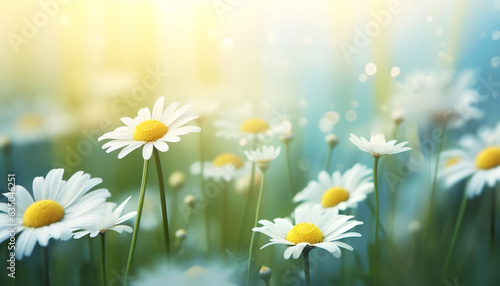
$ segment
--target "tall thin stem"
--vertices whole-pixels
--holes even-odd
[[[204,169],[204,160],[203,139],[203,134],[204,133],[200,132],[198,138],[199,164],[200,162],[200,186],[202,194],[205,190]],[[210,249],[210,245],[209,224],[209,217],[208,206],[207,204],[204,208],[204,225],[205,229],[206,245],[206,253],[208,254]],[[202,127],[203,121],[200,120],[200,127]]]
[[[333,146],[329,147],[326,159],[325,160],[324,167],[324,171],[327,171],[328,172],[329,167],[330,163],[333,150]]]
[[[43,268],[43,284],[44,286],[48,286],[50,285],[49,272],[49,261],[48,246],[44,246],[46,247],[42,247]]]
[[[310,248],[306,246],[303,251],[304,262],[304,266],[305,282],[306,286],[310,286],[311,284],[310,278],[309,259],[309,253],[311,249]]]
[[[375,210],[375,220],[376,218],[375,225],[375,250],[374,257],[379,257],[379,238],[378,234],[379,228],[379,205],[378,184],[378,162],[380,158],[379,156],[374,156],[374,183],[375,199],[376,203]],[[379,263],[374,263],[374,265],[376,265],[377,269],[373,272],[375,277],[378,277],[379,273],[379,271],[378,267]],[[375,279],[375,285],[378,285],[378,279]]]
[[[429,199],[428,208],[424,233],[423,239],[426,240],[430,222],[432,215],[435,197],[436,190],[437,188],[437,178],[439,167],[440,158],[442,150],[443,144],[443,140],[440,139],[438,142],[438,146],[435,163],[432,182],[431,193]]]
[[[289,142],[285,142],[287,143],[284,143],[285,147],[285,153],[288,177],[289,179],[290,189],[292,197],[293,198],[295,194],[293,181],[292,176],[290,160],[289,147]]]
[[[396,251],[396,247],[393,241],[389,239],[389,235],[388,233],[382,224],[381,225],[379,221],[379,227],[381,235],[386,238],[389,243],[389,245],[392,249],[395,253]],[[371,203],[370,200],[365,200],[369,208],[372,215],[375,216],[375,209]]]
[[[456,241],[461,225],[465,211],[468,199],[465,192],[464,192],[460,208],[453,235],[452,239],[447,255],[445,265],[443,272],[443,278],[445,278],[446,277],[449,266],[454,249]]]
[[[105,232],[100,232],[101,250],[101,258],[102,280],[104,286],[108,285],[107,284],[106,273],[105,251]]]
[[[254,221],[253,228],[257,226],[259,216],[261,200],[262,196],[264,183],[265,175],[265,171],[262,171],[262,175],[259,193],[255,215],[255,219]],[[254,243],[255,233],[253,230],[252,233],[249,250],[248,271],[247,285],[250,285],[251,277],[251,270],[253,251],[253,247]]]
[[[135,247],[137,240],[140,224],[142,213],[145,194],[147,177],[148,171],[148,164],[149,160],[144,160],[143,170],[141,184],[140,194],[137,213],[131,244],[128,257],[127,262],[124,279],[124,285],[126,286],[128,281],[127,280]]]
[[[243,213],[243,217],[239,234],[238,243],[238,248],[239,250],[242,244],[244,229],[247,223],[248,218],[248,214],[250,210],[250,207],[252,202],[254,186],[256,164],[252,161],[251,169],[251,173],[249,187],[247,197],[247,201],[246,201]]]
[[[165,245],[167,262],[170,262],[171,256],[170,242],[169,227],[167,207],[163,175],[158,149],[154,148],[154,154],[156,166],[159,185],[159,189],[161,204],[161,208],[163,224],[164,239]]]
[[[223,253],[226,246],[227,248],[227,237],[226,232],[228,225],[227,227],[228,205],[228,184],[224,182],[222,186],[222,218],[221,233],[222,237],[221,241],[222,245],[221,249],[222,249]]]
[[[491,252],[494,253],[495,235],[495,223],[496,203],[496,190],[495,188],[491,188],[491,196],[490,201],[491,199],[490,205],[491,203],[490,212],[490,242]]]

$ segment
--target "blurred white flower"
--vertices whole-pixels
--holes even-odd
[[[186,180],[185,174],[183,172],[179,171],[175,171],[169,176],[168,181],[169,187],[173,189],[175,191],[181,188],[184,184]]]
[[[216,181],[220,181],[220,180],[228,182],[234,179],[237,179],[251,171],[251,163],[243,161],[239,156],[235,154],[230,152],[226,152],[219,155],[215,157],[213,161],[209,161],[203,162],[203,177],[206,179],[212,179]],[[200,162],[194,162],[191,166],[190,170],[193,175],[199,175],[201,171],[201,166]]]
[[[461,126],[468,121],[481,118],[485,115],[477,106],[480,100],[480,96],[473,86],[476,84],[477,72],[473,70],[467,70],[457,73],[452,70],[441,70],[428,73],[416,72],[406,77],[404,82],[397,83],[395,88],[396,92],[392,100],[392,108],[399,111],[406,117],[421,123],[425,123],[431,121],[439,121],[447,123],[449,127],[456,128]]]
[[[466,195],[470,198],[480,195],[485,186],[493,187],[500,182],[500,122],[494,129],[488,128],[480,129],[476,136],[468,134],[463,136],[458,142],[459,148],[444,151],[442,154],[442,166],[440,175],[444,180],[445,187],[448,188],[465,179],[470,178],[467,182],[465,189]]]
[[[268,136],[273,135],[268,121],[264,118],[258,117],[254,114],[252,106],[249,104],[238,107],[234,107],[221,114],[222,118],[214,121],[214,125],[217,129],[215,135],[218,137],[222,137],[226,139],[232,139],[239,140],[243,138],[250,140],[257,138],[261,140]]]
[[[257,149],[254,151],[245,151],[245,154],[250,161],[254,162],[258,166],[261,171],[266,171],[272,161],[276,158],[277,158],[280,153],[281,149],[281,147],[274,148],[276,147],[273,146],[263,146],[261,150]]]
[[[342,211],[348,208],[355,208],[359,202],[365,200],[367,195],[374,190],[372,178],[373,171],[365,166],[360,164],[356,164],[350,169],[346,171],[343,175],[336,170],[330,177],[326,171],[320,171],[317,181],[310,181],[306,187],[294,197],[294,202],[303,202],[302,205],[320,205],[326,209],[337,209]]]
[[[39,141],[48,140],[56,136],[66,134],[76,129],[76,120],[69,112],[65,112],[63,107],[59,103],[51,101],[48,97],[39,96],[31,98],[17,96],[0,100],[0,122],[3,122],[0,126],[0,135],[6,136],[11,140],[13,144],[21,144]]]
[[[114,210],[112,209],[117,205],[114,203],[105,203],[106,207],[105,213],[100,217],[96,217],[96,221],[92,221],[87,225],[81,228],[82,230],[73,233],[74,238],[78,239],[88,234],[92,237],[96,237],[99,233],[103,233],[112,230],[121,233],[124,231],[130,233],[133,231],[132,227],[125,225],[119,225],[122,223],[136,216],[137,211],[130,212],[122,216],[123,209],[130,199],[131,197],[130,195],[125,201]]]
[[[192,100],[193,104],[192,106],[194,111],[199,115],[199,120],[203,120],[210,116],[214,114],[217,109],[220,105],[220,102],[215,100],[208,100],[204,98],[197,98]]]
[[[215,262],[205,263],[198,265],[194,265],[188,268],[177,265],[173,265],[164,262],[160,263],[156,263],[154,270],[146,269],[140,271],[138,278],[130,283],[132,285],[136,285],[165,286],[167,280],[169,285],[196,286],[202,285],[211,286],[236,286],[236,283],[231,282],[231,277],[234,271],[229,267]]]
[[[325,113],[323,117],[319,120],[318,125],[319,128],[322,133],[329,133],[333,132],[335,125],[339,122],[340,118],[340,115],[335,111],[329,111]]]
[[[361,150],[369,153],[375,157],[379,157],[386,154],[395,154],[407,151],[413,149],[409,147],[403,147],[409,142],[403,142],[396,145],[395,146],[396,140],[391,140],[386,143],[385,136],[382,134],[371,135],[370,141],[367,141],[364,137],[359,138],[355,135],[351,133],[349,140]]]

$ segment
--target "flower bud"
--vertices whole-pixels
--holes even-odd
[[[266,283],[270,280],[272,273],[271,269],[269,268],[270,267],[262,266],[259,272],[259,274],[260,278],[266,282]]]
[[[285,144],[287,144],[292,141],[294,137],[293,134],[289,131],[284,133],[283,133],[279,135],[279,139]]]
[[[401,124],[405,119],[403,111],[397,110],[391,114],[391,118],[397,126]]]
[[[175,234],[176,238],[180,241],[182,242],[183,241],[187,238],[187,232],[183,229],[178,229]]]
[[[184,198],[184,202],[188,207],[193,208],[194,208],[197,202],[197,198],[193,195],[188,195]]]
[[[331,133],[332,134],[327,134],[325,137],[325,141],[330,148],[334,148],[338,143],[338,138],[335,134]]]
[[[176,190],[180,189],[184,185],[185,181],[186,178],[184,173],[180,171],[175,171],[177,172],[173,172],[169,177],[168,182],[171,189]]]

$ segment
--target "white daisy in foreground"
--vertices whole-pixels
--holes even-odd
[[[189,104],[178,109],[178,103],[171,103],[164,111],[164,97],[160,97],[155,103],[152,112],[147,108],[140,109],[136,118],[125,117],[120,119],[127,126],[117,127],[114,131],[109,132],[98,138],[98,141],[109,139],[113,139],[102,146],[109,153],[120,148],[125,147],[118,155],[119,160],[139,147],[144,146],[142,153],[144,160],[150,160],[154,148],[164,153],[169,150],[168,142],[180,142],[180,135],[184,135],[193,132],[199,132],[202,130],[197,126],[181,126],[199,117],[191,110]]]
[[[212,179],[216,181],[222,180],[227,182],[233,179],[237,179],[251,171],[251,162],[246,162],[236,154],[230,152],[226,152],[219,155],[215,157],[213,161],[208,161],[204,162],[203,170],[204,174],[203,175],[205,179]],[[191,173],[194,175],[199,175],[201,171],[201,166],[200,162],[194,162],[191,166]]]
[[[363,223],[355,220],[350,220],[353,216],[340,215],[335,212],[326,212],[319,206],[310,207],[306,206],[299,206],[295,211],[295,224],[291,223],[290,219],[286,218],[277,218],[273,222],[265,220],[260,220],[259,223],[264,226],[252,228],[254,232],[260,232],[270,237],[271,242],[263,246],[261,249],[272,244],[283,244],[289,246],[284,253],[284,258],[287,259],[291,256],[296,259],[300,256],[305,247],[318,247],[327,250],[337,258],[341,256],[340,247],[353,251],[351,246],[338,240],[345,238],[352,237],[360,237],[361,234],[354,232],[346,232],[352,228]]]
[[[459,142],[459,148],[445,151],[442,153],[444,166],[440,175],[444,180],[445,187],[448,188],[465,179],[471,177],[466,185],[465,190],[467,197],[470,198],[480,195],[485,186],[493,187],[500,182],[500,122],[495,129],[488,128],[480,130],[476,136],[466,135],[461,138]]]
[[[370,141],[368,141],[363,137],[360,138],[355,135],[351,133],[349,140],[354,144],[361,150],[369,153],[375,157],[379,157],[386,154],[395,154],[407,151],[413,149],[409,147],[403,147],[409,142],[405,141],[396,145],[395,146],[396,140],[391,140],[386,143],[385,136],[382,134],[371,135]]]
[[[76,173],[66,181],[62,179],[64,171],[63,169],[52,169],[45,178],[37,176],[33,182],[33,189],[34,199],[24,187],[17,185],[15,195],[16,210],[14,222],[8,215],[8,205],[0,202],[0,244],[10,236],[10,224],[17,224],[16,233],[20,233],[16,243],[16,258],[20,260],[25,256],[30,256],[37,242],[43,247],[47,246],[50,238],[61,240],[69,240],[72,231],[82,227],[102,215],[103,210],[102,205],[110,194],[107,189],[99,189],[88,192],[103,181],[99,178],[93,178],[81,171]],[[8,198],[12,197],[12,192],[3,194]]]
[[[266,171],[273,160],[277,158],[280,153],[281,149],[281,147],[274,148],[276,147],[273,146],[263,146],[261,150],[258,149],[254,151],[246,151],[244,152],[248,160],[255,163],[258,166],[261,171]]]
[[[320,171],[317,181],[310,181],[306,187],[294,197],[294,202],[299,202],[303,201],[303,205],[320,205],[326,209],[337,209],[342,211],[348,208],[353,208],[357,207],[358,202],[365,200],[368,194],[372,192],[374,188],[372,177],[373,171],[365,166],[360,164],[356,164],[350,169],[346,171],[343,175],[336,170],[330,177],[326,171]]]
[[[252,106],[248,104],[238,108],[234,107],[230,109],[225,113],[222,114],[222,119],[214,120],[214,126],[219,130],[214,134],[218,137],[222,137],[226,139],[231,139],[240,140],[241,145],[246,145],[249,140],[254,140],[255,138],[262,139],[272,134],[270,126],[267,120],[261,117],[255,116],[253,113]]]
[[[104,233],[111,230],[121,233],[124,231],[130,233],[133,231],[132,227],[125,225],[119,225],[122,223],[136,216],[137,212],[136,211],[130,212],[122,216],[123,209],[130,199],[131,197],[130,195],[126,200],[113,211],[113,208],[117,205],[114,203],[105,203],[106,207],[105,213],[100,217],[96,217],[96,220],[91,222],[88,226],[84,227],[82,231],[74,232],[74,238],[78,239],[90,233],[90,237],[95,237],[100,233]]]

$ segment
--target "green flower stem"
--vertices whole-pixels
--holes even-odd
[[[262,175],[259,193],[255,215],[255,219],[254,221],[253,228],[257,226],[259,215],[260,207],[262,196],[264,183],[265,175],[265,171],[262,171]],[[253,230],[252,233],[249,250],[248,270],[247,285],[252,285],[250,284],[251,280],[251,270],[253,251],[253,247],[254,243],[255,233]]]
[[[460,208],[453,235],[452,239],[447,255],[443,273],[443,278],[445,278],[447,274],[448,269],[452,254],[454,250],[455,245],[461,225],[465,211],[468,199],[465,192],[464,192]]]
[[[170,212],[170,222],[172,223],[169,225],[175,229],[178,229],[178,225],[179,225],[176,221],[177,217],[176,212],[176,210],[178,206],[178,192],[181,190],[178,188],[174,188],[176,189],[172,189],[171,193]]]
[[[243,213],[243,217],[240,232],[239,230],[238,247],[239,250],[243,242],[243,235],[244,231],[248,218],[248,214],[250,210],[250,207],[252,202],[254,185],[256,164],[252,161],[251,170],[251,174],[248,192],[246,201]]]
[[[396,190],[393,190],[390,195],[391,209],[391,218],[390,222],[389,231],[390,240],[394,240],[394,227],[396,211],[396,205],[397,199]]]
[[[287,170],[289,181],[292,198],[295,196],[294,186],[292,176],[290,160],[289,143],[287,142],[288,143],[284,143],[285,147],[285,150]]]
[[[304,266],[305,282],[306,286],[310,286],[311,284],[310,278],[309,259],[309,253],[311,249],[307,245],[302,252],[304,259]]]
[[[428,231],[430,227],[430,220],[432,216],[435,197],[435,195],[437,187],[437,174],[438,176],[440,158],[442,150],[443,144],[443,140],[439,140],[438,143],[436,158],[435,163],[435,168],[433,174],[432,184],[431,189],[431,194],[430,194],[425,225],[424,233],[423,237],[425,242],[427,238]],[[446,124],[443,129],[446,130]]]
[[[106,272],[105,252],[105,232],[100,232],[101,250],[101,256],[102,264],[101,262],[102,276],[102,281],[104,286],[106,286],[107,285]]]
[[[43,267],[43,284],[44,286],[48,286],[50,285],[49,274],[49,261],[48,246],[44,246],[46,247],[42,247],[42,251]]]
[[[392,134],[392,139],[396,140],[397,134],[399,129],[399,125],[401,124],[394,124],[394,128]]]
[[[159,189],[161,204],[161,208],[163,224],[164,239],[165,245],[167,262],[170,262],[171,258],[170,240],[169,229],[168,215],[167,208],[165,191],[163,175],[158,149],[154,148],[153,152],[154,154],[156,166],[159,185]]]
[[[491,188],[491,195],[490,202],[491,206],[490,211],[490,241],[491,253],[494,253],[495,235],[495,223],[496,203],[496,190],[495,188]],[[499,187],[500,189],[500,184]]]
[[[200,167],[200,186],[202,194],[203,194],[205,186],[204,173],[204,160],[203,141],[203,137],[202,132],[200,132],[198,138],[199,159]],[[204,225],[205,229],[206,245],[206,253],[208,256],[208,254],[210,250],[210,241],[209,222],[209,218],[208,205],[204,207]],[[200,127],[202,126],[203,122],[203,121],[200,120]]]
[[[333,150],[333,146],[331,147],[329,147],[329,148],[326,159],[325,158],[324,171],[328,171],[330,163]]]
[[[380,233],[388,240],[390,244],[388,245],[393,249],[391,250],[396,251],[396,247],[394,243],[394,242],[389,239],[389,235],[384,226],[379,222]],[[366,200],[366,202],[370,210],[372,215],[375,216],[375,209],[369,200]]]
[[[128,257],[127,262],[124,279],[123,281],[125,286],[127,285],[127,280],[135,247],[137,240],[140,224],[142,213],[145,194],[147,177],[148,171],[148,164],[149,160],[144,160],[143,171],[141,183],[140,195],[139,200],[137,214],[130,248]]]
[[[375,199],[376,203],[375,208],[375,250],[374,257],[378,258],[379,252],[379,239],[378,235],[379,227],[379,205],[378,184],[378,162],[380,158],[380,156],[374,156],[374,183]],[[378,279],[378,277],[380,272],[378,268],[379,263],[375,263],[372,265],[376,265],[377,269],[375,269],[374,274]],[[375,279],[375,285],[379,284],[377,279]]]
[[[222,246],[221,248],[224,254],[224,252],[225,247],[227,247],[227,235],[226,235],[228,220],[227,221],[228,211],[228,183],[223,182],[222,188],[222,217],[221,232],[222,238],[221,240]]]
[[[94,261],[93,248],[92,243],[92,239],[89,235],[88,237],[88,241],[89,255],[90,262],[92,265]]]
[[[11,148],[10,143],[6,143],[9,145],[1,147],[2,154],[4,158],[3,163],[4,163],[5,173],[5,177],[6,177],[12,172],[11,157]]]

